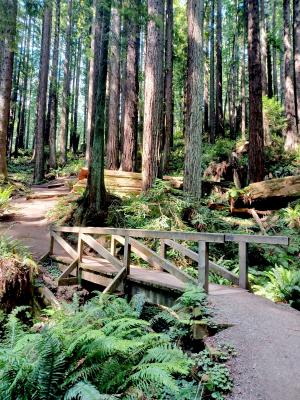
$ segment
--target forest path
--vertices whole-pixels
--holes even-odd
[[[209,295],[210,300],[215,307],[216,319],[224,323],[232,324],[233,326],[218,333],[213,339],[219,344],[226,343],[233,345],[238,354],[231,360],[230,365],[234,380],[233,392],[228,396],[228,400],[300,400],[300,381],[299,377],[300,355],[300,312],[285,305],[276,304],[266,299],[245,291],[243,292],[234,292],[220,296]]]
[[[26,196],[14,199],[11,204],[13,208],[12,213],[6,218],[0,221],[0,233],[19,240],[29,248],[35,260],[37,260],[43,256],[49,249],[49,242],[50,238],[49,231],[49,221],[46,217],[47,212],[56,205],[62,195],[69,193],[70,189],[66,186],[62,186],[54,188],[47,188],[48,184],[41,185],[35,185],[31,187],[32,191],[31,195],[37,196],[42,195],[50,196],[47,198],[36,198],[27,200]],[[50,184],[59,183],[64,183],[64,179],[58,179]]]

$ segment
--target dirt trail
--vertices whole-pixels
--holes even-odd
[[[32,192],[34,195],[41,194],[46,194],[53,197],[45,199],[31,199],[27,200],[25,196],[12,201],[12,205],[14,208],[12,215],[5,220],[0,221],[0,232],[15,239],[19,239],[24,244],[28,246],[33,255],[35,260],[37,260],[49,250],[49,222],[46,218],[47,212],[60,200],[54,196],[59,195],[63,193],[67,194],[69,192],[69,188],[65,186],[50,189],[45,185],[39,185],[37,186],[32,186]],[[57,183],[64,181],[56,181]]]
[[[210,300],[214,304],[218,320],[234,326],[218,333],[214,338],[218,343],[231,343],[239,354],[231,362],[231,367],[234,378],[234,388],[232,393],[228,396],[228,400],[300,400],[300,377],[299,373],[300,361],[300,312],[285,305],[280,305],[258,296],[245,292],[226,294],[219,296],[210,295]]]
[[[209,297],[210,301],[215,307],[216,317],[219,322],[231,324],[234,326],[218,333],[213,340],[221,344],[228,343],[234,346],[238,354],[231,362],[231,368],[234,379],[234,388],[232,393],[228,396],[228,400],[300,400],[300,381],[299,377],[300,357],[300,313],[286,306],[275,304],[267,300],[244,291],[233,290],[225,291],[220,289],[216,295],[212,294]],[[0,232],[20,240],[29,247],[36,260],[46,253],[49,248],[49,223],[45,217],[48,210],[58,202],[60,198],[36,199],[27,200],[23,197],[12,202],[15,209],[13,217],[9,220],[0,222]],[[69,189],[66,187],[50,188],[44,185],[32,187],[33,193],[54,194],[68,193]]]

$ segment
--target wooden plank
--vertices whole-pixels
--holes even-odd
[[[112,234],[111,241],[111,253],[115,258],[116,254],[116,246],[117,242],[114,236]]]
[[[202,240],[207,242],[220,243],[224,243],[224,234],[212,233],[185,232],[171,231],[156,231],[136,229],[108,228],[88,227],[53,227],[51,231],[58,232],[80,233],[87,234],[93,234],[114,235],[125,236],[127,235],[134,238],[145,238],[168,239],[180,240],[193,241],[197,241]]]
[[[127,268],[125,265],[118,273],[112,281],[105,289],[103,292],[104,293],[112,293],[116,290],[126,277],[127,275]]]
[[[78,258],[78,262],[81,262],[82,261],[83,251],[83,244],[81,236],[81,233],[79,233],[78,236],[78,243],[77,248]]]
[[[239,286],[244,289],[248,289],[249,288],[248,275],[248,243],[244,242],[239,242]]]
[[[51,235],[64,250],[74,259],[78,258],[77,257],[77,253],[64,239],[52,230]]]
[[[208,243],[199,240],[198,245],[198,285],[204,288],[205,291],[208,292],[208,280],[209,268]]]
[[[209,261],[209,270],[210,270],[219,275],[227,279],[232,282],[232,283],[237,285],[239,284],[239,280],[238,276],[229,271],[225,268],[211,261]],[[194,261],[198,262],[198,254],[195,252],[187,248],[181,244],[171,240],[167,239],[168,240],[165,240],[166,245],[167,245],[172,248],[179,251],[183,255],[193,260]]]
[[[59,278],[58,281],[58,286],[65,286],[78,285],[79,283],[78,278],[76,277],[69,277],[67,278]]]
[[[77,257],[63,272],[59,277],[58,280],[60,280],[60,279],[68,277],[72,271],[76,268],[77,268],[79,259]]]
[[[115,267],[120,271],[123,267],[122,263],[116,258],[106,249],[101,245],[92,237],[85,234],[81,233],[81,237],[84,242],[86,243],[94,250],[113,265]]]
[[[262,244],[279,245],[289,245],[289,238],[285,236],[274,236],[254,235],[232,234],[226,234],[225,237],[225,241],[236,242],[241,243],[239,242],[256,243]]]

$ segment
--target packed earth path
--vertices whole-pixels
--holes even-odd
[[[209,298],[210,303],[213,307],[216,321],[230,327],[223,330],[213,337],[208,339],[209,342],[232,345],[237,353],[236,357],[232,358],[229,365],[233,376],[234,384],[232,393],[228,396],[228,400],[300,400],[300,381],[299,377],[300,355],[300,313],[286,305],[275,304],[268,300],[242,290],[232,289],[214,288]],[[49,249],[49,221],[46,216],[48,211],[59,201],[60,196],[67,194],[70,189],[66,186],[48,188],[48,184],[32,187],[32,198],[21,197],[11,202],[14,208],[13,215],[0,222],[0,232],[20,241],[29,248],[36,260],[43,256]],[[55,181],[59,183],[64,181]]]

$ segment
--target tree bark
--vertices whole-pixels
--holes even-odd
[[[121,165],[121,170],[130,172],[135,171],[136,163],[137,142],[138,128],[138,103],[139,83],[138,78],[139,62],[140,26],[136,7],[138,4],[137,1],[134,5],[136,14],[129,21],[130,30],[127,33],[128,37],[126,63],[125,81],[124,104],[124,119],[122,156]]]
[[[41,47],[40,63],[39,80],[37,102],[37,107],[35,129],[35,155],[34,178],[34,183],[40,183],[44,177],[44,133],[46,110],[46,103],[49,67],[51,34],[52,10],[51,2],[46,7],[44,11],[42,34]]]
[[[249,151],[248,155],[249,159],[248,163],[249,171],[249,179],[251,183],[253,182],[262,181],[264,177],[264,142],[263,125],[262,102],[262,84],[261,61],[260,47],[259,26],[259,5],[258,0],[248,0],[248,59],[249,81]]]
[[[213,0],[211,2],[211,6],[210,29],[210,109],[210,143],[214,143],[215,141],[216,130],[215,111],[215,40],[214,42],[215,36],[215,31],[214,27],[215,21],[215,1]]]
[[[143,160],[142,164],[143,184],[143,190],[145,191],[151,188],[158,174],[158,170],[160,157],[160,150],[162,127],[163,99],[163,41],[164,33],[163,26],[164,4],[163,0],[148,0],[148,16],[145,64],[145,73],[144,116],[143,139]]]
[[[290,0],[283,0],[283,8],[284,30],[284,62],[285,92],[285,112],[287,121],[285,145],[285,150],[295,150],[298,146],[299,142],[299,138],[297,134],[296,119],[295,99],[294,94],[294,88],[292,72],[291,50],[290,29]]]
[[[0,6],[0,178],[7,180],[7,161],[6,157],[7,141],[7,136],[9,120],[13,70],[14,50],[14,41],[16,33],[17,0],[4,0]]]
[[[60,38],[60,0],[56,0],[56,10],[55,23],[54,40],[53,47],[52,66],[50,82],[49,95],[48,111],[49,129],[49,164],[50,168],[56,168],[56,140],[57,120],[58,98],[58,84],[57,80],[58,76],[59,46]]]
[[[90,160],[90,171],[88,181],[88,211],[90,215],[99,216],[106,202],[106,194],[104,180],[104,155],[105,113],[106,87],[107,72],[108,50],[108,46],[110,22],[110,10],[111,4],[100,5],[95,0],[94,7],[95,17],[93,23],[93,32],[95,33],[93,47],[94,50],[93,59],[99,62],[98,67],[94,73],[97,72],[97,76],[89,77],[94,80],[94,88],[98,89],[93,91],[93,96],[97,95],[96,99],[91,98],[95,108],[94,113],[95,120],[91,122],[94,127],[93,138],[93,143],[91,147]],[[98,12],[95,10],[99,7]]]
[[[173,12],[173,0],[167,0],[166,9],[166,18],[165,41],[165,68],[164,91],[164,103],[165,107],[164,118],[164,129],[163,146],[161,162],[161,174],[163,174],[166,170],[170,154],[171,146],[173,139],[173,129],[174,117],[173,113],[174,109],[173,90],[173,19],[174,21]]]
[[[71,56],[71,44],[72,22],[73,4],[73,0],[68,0],[67,26],[66,33],[66,46],[65,50],[64,71],[64,79],[62,95],[62,107],[61,111],[60,134],[60,163],[63,165],[67,162],[67,143],[69,126],[70,92],[71,70],[70,72]]]
[[[202,151],[203,115],[201,98],[203,98],[203,66],[204,62],[203,55],[203,24],[204,0],[188,0],[187,7],[188,31],[188,52],[186,101],[187,105],[186,110],[186,125],[185,148],[184,186],[184,190],[188,195],[192,196],[198,200],[201,198],[201,159]]]
[[[99,44],[101,41],[102,28],[101,19],[102,17],[100,4],[97,0],[93,0],[93,20],[92,24],[91,47],[91,53],[92,55],[89,64],[88,94],[87,124],[86,137],[86,163],[89,167],[90,163],[94,131],[95,115],[95,110],[97,94],[97,83],[99,79],[99,69],[101,50]]]
[[[121,20],[119,10],[118,11],[119,2],[117,2],[115,7],[112,8],[111,15],[110,53],[109,70],[109,94],[108,117],[108,135],[106,151],[106,164],[108,169],[116,170],[119,166],[119,128],[120,124],[119,120],[120,114],[119,110],[120,104],[120,38]]]
[[[261,59],[261,65],[262,87],[262,93],[265,97],[266,96],[268,92],[267,71],[267,37],[265,19],[265,7],[264,0],[260,0],[260,37]]]
[[[248,28],[248,21],[247,4],[247,0],[244,0],[243,3],[244,13],[243,17],[244,21],[243,44],[242,67],[241,87],[242,105],[242,113],[241,128],[242,138],[245,142],[246,140],[246,136],[247,114],[247,110],[246,87],[246,48],[247,44]]]
[[[274,43],[272,47],[273,67],[273,90],[274,96],[278,97],[278,86],[277,67],[277,50],[275,45]],[[274,39],[276,36],[276,12],[277,0],[273,0],[272,20],[272,32]]]
[[[216,136],[224,136],[224,122],[223,112],[222,89],[223,85],[222,74],[222,17],[222,0],[217,0],[217,14],[216,37]]]
[[[294,0],[294,18],[295,24],[294,29],[295,51],[294,55],[295,63],[295,77],[296,87],[295,86],[296,93],[297,104],[298,126],[298,134],[300,131],[300,77],[300,0]]]
[[[81,61],[81,55],[82,49],[81,38],[78,38],[78,47],[77,51],[76,68],[76,72],[74,77],[75,81],[74,94],[73,119],[72,129],[71,136],[72,138],[71,143],[73,152],[75,155],[78,151],[78,149],[80,137],[78,133],[78,113],[79,91],[80,83]]]

